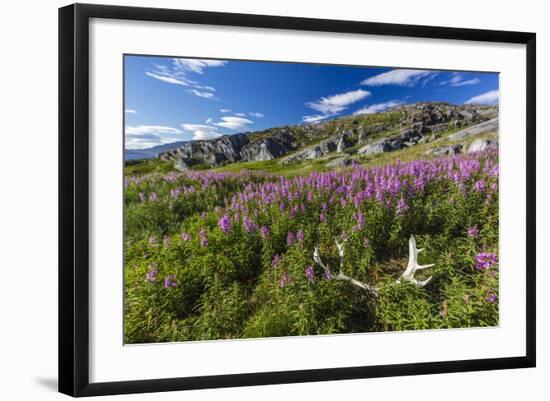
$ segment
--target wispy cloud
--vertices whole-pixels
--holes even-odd
[[[220,111],[222,113],[227,113],[231,112],[231,110],[226,108],[221,108]]]
[[[217,128],[213,126],[209,125],[199,124],[182,124],[182,127],[187,131],[193,132],[193,140],[202,140],[213,139],[222,135],[217,132]]]
[[[260,118],[264,117],[264,114],[257,112],[249,112],[249,115],[256,118]]]
[[[209,99],[215,99],[215,97],[213,93],[211,92],[200,91],[196,89],[190,89],[186,91],[199,97]]]
[[[423,70],[401,69],[395,69],[390,71],[373,76],[366,79],[361,82],[362,85],[371,86],[394,85],[411,87],[424,80],[433,78],[438,72]]]
[[[216,67],[225,66],[227,63],[227,61],[215,60],[195,59],[191,59],[175,58],[174,61],[175,65],[185,70],[194,72],[199,74],[203,74],[204,70],[209,67]]]
[[[481,82],[481,80],[477,78],[469,79],[465,79],[463,75],[459,73],[455,72],[453,72],[451,77],[450,79],[445,81],[442,81],[438,84],[443,85],[448,85],[454,87],[466,86],[475,85]]]
[[[362,108],[358,110],[353,113],[354,115],[367,114],[371,114],[381,112],[396,106],[403,104],[403,102],[398,100],[391,100],[386,102],[369,105]]]
[[[143,149],[155,146],[179,141],[181,138],[182,131],[176,128],[165,126],[155,126],[141,125],[139,126],[130,126],[125,128],[125,148],[130,149]]]
[[[307,102],[306,106],[322,114],[303,116],[302,119],[305,122],[317,122],[339,114],[346,109],[350,105],[363,99],[371,95],[371,92],[360,89],[356,90],[324,97],[312,102]]]
[[[193,59],[172,58],[170,65],[156,64],[153,70],[144,72],[146,75],[163,82],[171,84],[192,87],[186,92],[207,99],[215,99],[215,97],[211,92],[217,91],[214,87],[202,84],[189,78],[187,74],[204,74],[205,68],[218,67],[226,65],[228,61]]]
[[[493,105],[498,103],[499,99],[499,91],[497,90],[492,90],[479,95],[473,97],[466,101],[465,104],[482,104]]]
[[[133,109],[125,109],[125,113],[130,114],[137,114],[137,111]]]
[[[225,128],[233,130],[244,130],[248,125],[254,123],[251,120],[244,118],[236,116],[227,116],[221,118],[221,122],[214,123],[214,125]]]
[[[302,117],[302,121],[306,123],[313,123],[321,121],[331,117],[331,115],[311,115],[309,116],[304,116]]]
[[[245,113],[239,112],[240,113],[235,113],[236,116],[245,117],[246,115]]]

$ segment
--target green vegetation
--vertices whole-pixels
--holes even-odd
[[[154,160],[143,163],[128,163],[126,167],[125,214],[125,343],[135,343],[425,329],[493,326],[498,324],[498,149],[475,154],[441,158],[427,156],[422,144],[412,148],[368,158],[352,155],[364,165],[322,173],[329,158],[288,166],[281,165],[276,161],[231,164],[212,171],[171,172],[171,163]],[[417,272],[416,279],[433,278],[425,287],[406,281],[397,283],[407,264],[408,240],[412,234],[423,251],[419,264],[435,263],[434,267]],[[345,241],[345,253],[341,270],[348,276],[377,288],[377,292],[366,291],[345,280],[337,280],[341,263],[335,241]],[[313,261],[313,250],[317,245],[326,269]]]

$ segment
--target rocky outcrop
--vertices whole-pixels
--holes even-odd
[[[462,144],[453,144],[455,145],[450,145],[432,149],[425,153],[430,154],[437,156],[453,155],[462,153],[462,151],[464,147]]]
[[[488,120],[467,128],[455,133],[448,136],[447,139],[454,141],[461,140],[477,135],[488,132],[494,132],[498,131],[499,127],[499,122],[497,117],[492,119]]]
[[[348,156],[341,156],[327,163],[325,166],[329,168],[340,168],[348,166],[352,164],[352,159]]]
[[[495,140],[485,139],[480,138],[473,141],[468,147],[467,152],[469,153],[473,152],[482,151],[490,147],[495,146],[499,143]]]
[[[437,147],[436,142],[441,134],[452,129],[463,128],[447,137],[451,142],[462,143],[469,142],[476,136],[482,133],[498,130],[498,107],[471,105],[457,105],[425,102],[399,106],[377,115],[369,115],[348,117],[316,123],[282,127],[244,134],[227,135],[210,140],[202,140],[185,143],[178,147],[158,154],[157,158],[174,161],[175,167],[183,171],[193,168],[198,165],[217,166],[240,161],[264,161],[279,159],[282,164],[296,163],[305,160],[321,158],[334,153],[345,154],[351,148],[359,148],[356,153],[367,156],[393,151],[431,142],[436,146],[432,154],[454,154],[466,150],[453,145]]]
[[[348,147],[351,146],[351,142],[349,138],[350,132],[344,131],[326,139],[315,145],[306,148],[298,152],[286,157],[281,160],[281,164],[290,164],[309,159],[316,159],[324,156],[332,152],[341,152]]]
[[[385,152],[388,152],[394,150],[390,143],[390,141],[386,139],[383,139],[378,141],[368,144],[358,150],[357,154],[368,155],[373,155]]]

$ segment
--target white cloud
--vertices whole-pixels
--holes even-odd
[[[479,95],[473,97],[466,101],[465,104],[482,104],[493,105],[498,103],[499,99],[499,91],[497,90],[492,90]]]
[[[165,126],[155,126],[141,125],[139,126],[130,126],[125,128],[125,134],[142,135],[154,133],[158,133],[163,134],[161,133],[175,134],[182,133],[179,129],[171,127]]]
[[[361,82],[362,85],[373,86],[389,85],[410,86],[414,86],[421,80],[428,78],[433,78],[437,72],[423,70],[401,69],[395,69],[390,71],[367,78]]]
[[[306,123],[313,123],[321,121],[331,117],[331,115],[312,115],[310,116],[304,116],[302,117],[302,121]]]
[[[464,86],[475,85],[481,82],[478,78],[475,78],[473,79],[461,81],[450,85],[456,87],[460,86]]]
[[[206,121],[206,124],[209,124],[213,122],[213,119],[212,118],[208,118]]]
[[[338,114],[346,109],[349,105],[361,100],[371,95],[371,92],[360,89],[321,98],[315,101],[306,103],[306,106],[322,114],[303,116],[302,119],[303,122],[310,123],[321,121]]]
[[[215,97],[213,93],[209,92],[200,91],[196,89],[190,89],[186,91],[193,94],[196,96],[208,99],[215,99]]]
[[[475,85],[481,82],[481,80],[477,78],[466,80],[464,78],[461,74],[454,72],[453,74],[452,72],[452,77],[447,81],[442,81],[438,84],[443,85],[449,85],[453,87],[467,86],[474,85]]]
[[[397,106],[403,103],[402,101],[395,100],[391,100],[386,102],[366,106],[358,110],[353,113],[354,115],[367,114],[371,114],[381,112],[393,107]]]
[[[235,113],[236,116],[244,117],[247,115],[244,113]]]
[[[176,128],[164,126],[151,126],[141,125],[139,126],[130,126],[125,128],[125,148],[130,149],[143,149],[164,144],[176,142],[181,140],[182,131]]]
[[[209,67],[218,67],[226,65],[227,61],[216,60],[190,59],[176,58],[172,60],[174,61],[175,65],[186,70],[201,74],[203,74],[204,70]]]
[[[217,128],[210,125],[196,124],[182,124],[182,126],[185,130],[193,132],[193,140],[200,140],[213,139],[218,137],[222,134],[217,133]]]
[[[371,95],[370,91],[360,89],[356,90],[321,98],[316,101],[306,103],[307,106],[323,114],[329,114],[333,115],[339,113],[347,108],[347,106],[363,99]]]
[[[249,112],[249,115],[253,117],[260,118],[264,117],[265,116],[261,113],[257,112]]]
[[[233,130],[241,130],[245,129],[248,125],[253,123],[251,120],[244,118],[236,116],[221,117],[221,122],[214,123],[214,125],[225,128]]]
[[[152,72],[146,71],[145,74],[156,79],[167,83],[180,85],[184,86],[188,86],[189,84],[187,81],[182,78],[177,78],[173,75],[164,75],[156,72]]]
[[[220,67],[226,65],[227,61],[213,60],[191,59],[184,59],[174,58],[169,66],[158,63],[152,71],[146,71],[145,74],[151,77],[166,83],[184,86],[188,86],[194,88],[188,90],[188,93],[207,99],[216,99],[211,92],[217,91],[214,87],[202,84],[189,78],[187,74],[203,74],[205,69],[211,67]]]
[[[137,114],[137,111],[133,109],[125,109],[125,113],[132,114]]]
[[[231,112],[231,110],[226,108],[221,108],[220,111],[222,113],[227,113]]]

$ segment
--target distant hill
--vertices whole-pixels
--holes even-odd
[[[125,149],[125,160],[148,159],[155,158],[159,153],[169,151],[180,147],[187,143],[187,141],[180,141],[172,143],[156,146],[151,148],[143,149]]]
[[[413,104],[401,105],[380,113],[346,116],[323,122],[271,128],[263,131],[223,136],[212,140],[191,141],[182,145],[171,144],[170,149],[162,150],[154,147],[157,159],[173,162],[175,168],[182,171],[192,169],[217,168],[239,162],[265,162],[274,161],[281,165],[299,164],[306,162],[325,160],[334,156],[339,156],[339,164],[351,163],[350,157],[357,158],[366,158],[413,148],[434,154],[453,154],[467,151],[467,145],[476,137],[492,132],[498,132],[498,108],[494,106],[473,105],[456,105],[440,102],[422,102]],[[496,141],[492,139],[483,146]]]

